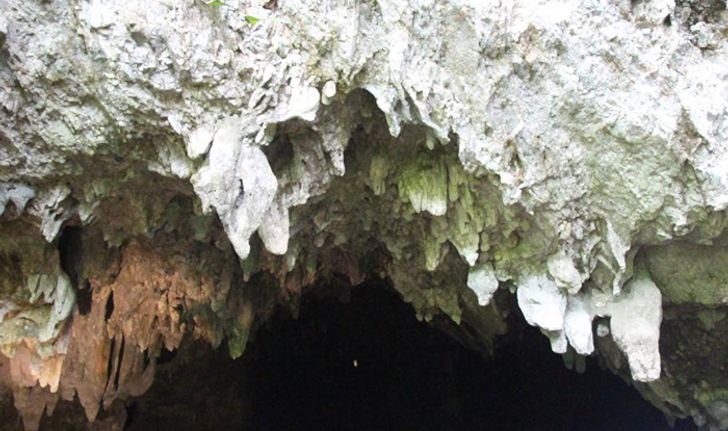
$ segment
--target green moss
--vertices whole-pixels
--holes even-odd
[[[425,257],[425,268],[429,271],[434,271],[437,267],[441,261],[442,255],[442,242],[433,236],[429,236],[424,239],[423,245],[423,250]]]
[[[249,336],[249,331],[239,328],[234,328],[228,335],[228,348],[229,354],[231,358],[236,359],[240,357],[244,354],[247,343]]]
[[[434,215],[443,215],[447,211],[448,187],[447,165],[441,157],[433,157],[429,152],[416,155],[406,161],[398,177],[398,188],[400,197],[409,201],[416,212],[426,211]]]
[[[462,318],[462,312],[459,303],[457,293],[448,289],[437,287],[432,288],[406,289],[403,293],[404,300],[411,304],[415,310],[417,318],[428,322],[436,315],[441,313],[447,316],[459,325]]]
[[[375,195],[378,196],[383,195],[386,191],[386,183],[390,168],[389,160],[385,154],[377,154],[372,157],[369,169],[369,177],[372,189]]]
[[[715,388],[711,387],[707,382],[701,382],[700,386],[694,390],[694,398],[703,405],[707,405],[715,401],[719,400],[728,402],[728,388],[723,387]]]
[[[23,284],[23,275],[21,271],[19,256],[12,254],[0,253],[0,298],[11,298]]]
[[[196,241],[204,242],[208,241],[212,232],[212,218],[208,216],[204,215],[192,215],[189,220],[189,225],[193,232],[193,236]]]
[[[257,271],[257,267],[260,254],[260,248],[259,243],[255,242],[251,244],[250,251],[246,259],[240,261],[240,266],[246,276],[249,276],[253,274]]]
[[[696,303],[706,305],[715,305],[728,304],[728,248],[699,245],[685,242],[678,242],[663,246],[647,247],[640,254],[652,278],[659,287],[667,301],[674,303]]]
[[[50,318],[52,309],[51,305],[42,305],[23,310],[12,318],[4,320],[0,325],[0,345],[11,345],[19,342],[26,338],[37,340],[41,331],[47,324]]]
[[[697,316],[707,330],[711,330],[714,329],[716,323],[717,323],[724,319],[728,314],[724,311],[719,310],[705,309],[707,310],[702,310],[697,313]]]
[[[450,240],[464,258],[472,265],[477,260],[479,252],[480,235],[485,226],[485,212],[483,206],[484,202],[476,203],[472,193],[468,187],[460,187],[459,198],[453,205],[453,210],[448,215],[448,228],[447,232]]]

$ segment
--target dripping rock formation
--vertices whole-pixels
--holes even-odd
[[[574,365],[589,357],[628,381],[670,419],[689,418],[704,430],[728,430],[728,16],[725,0],[229,0],[211,3],[199,0],[0,0],[0,405],[14,404],[26,430],[36,430],[43,419],[72,402],[84,413],[88,429],[121,429],[126,405],[152,388],[159,359],[192,340],[225,347],[233,359],[245,354],[246,343],[282,308],[296,316],[304,296],[316,285],[356,286],[368,280],[386,280],[422,320],[488,356],[517,315],[548,338],[552,351]]]

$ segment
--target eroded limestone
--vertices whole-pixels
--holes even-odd
[[[651,382],[643,391],[669,415],[690,415],[705,426],[725,428],[725,401],[719,376],[697,389],[694,366],[683,379],[661,376],[660,331],[664,307],[698,307],[707,341],[690,349],[708,349],[724,336],[725,286],[722,265],[728,196],[728,92],[725,5],[715,1],[514,1],[496,2],[427,1],[356,3],[335,0],[281,1],[271,10],[258,0],[231,1],[218,8],[198,2],[11,1],[0,4],[0,287],[1,346],[16,372],[7,378],[29,430],[36,427],[45,407],[76,394],[91,420],[122,398],[143,392],[152,381],[154,356],[189,333],[218,345],[226,336],[232,356],[241,356],[250,332],[276,302],[291,307],[313,282],[343,275],[352,285],[372,276],[387,277],[425,322],[442,318],[469,324],[485,346],[503,329],[497,299],[510,287],[527,322],[542,329],[557,353],[598,354],[619,373],[624,357],[633,380]],[[86,231],[85,251],[58,252],[59,232],[71,224]],[[90,313],[81,317],[78,299],[86,288],[92,293]],[[108,360],[120,384],[109,385]],[[246,22],[246,14],[260,18],[254,26]],[[114,311],[104,315],[113,292]]]

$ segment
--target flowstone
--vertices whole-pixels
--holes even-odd
[[[4,0],[0,6],[0,349],[11,372],[0,372],[29,431],[61,400],[78,399],[91,422],[103,411],[113,413],[152,384],[156,359],[163,348],[174,349],[186,335],[220,345],[225,340],[232,356],[242,356],[249,337],[277,305],[295,309],[310,286],[328,279],[355,285],[373,277],[387,278],[422,320],[467,328],[470,344],[489,350],[516,303],[527,322],[540,328],[559,355],[598,355],[605,366],[634,380],[641,393],[671,417],[691,416],[704,429],[726,429],[725,340],[728,336],[725,261],[728,188],[728,20],[724,2],[715,0],[653,1],[544,0],[470,1],[235,0],[207,3],[199,1]]]

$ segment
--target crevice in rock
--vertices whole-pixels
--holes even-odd
[[[74,289],[78,290],[79,286],[79,280],[81,261],[83,255],[82,246],[82,227],[73,225],[63,227],[60,234],[58,242],[59,259],[61,268],[69,278]]]
[[[142,352],[142,369],[147,369],[147,368],[151,363],[151,359],[149,349],[147,349]]]
[[[136,402],[133,402],[127,406],[126,409],[127,418],[124,426],[124,430],[132,429],[136,422],[137,410],[137,406]]]
[[[157,359],[157,365],[162,365],[173,361],[177,355],[178,353],[178,349],[174,349],[170,350],[163,348],[158,358]]]
[[[269,145],[263,149],[274,173],[277,178],[281,178],[284,172],[290,165],[294,156],[294,148],[289,136],[285,131],[279,131]],[[284,128],[285,124],[279,127]]]
[[[125,351],[125,337],[122,335],[118,354],[117,365],[114,378],[114,388],[118,389],[120,380],[121,373],[121,369],[123,364]]]
[[[105,321],[107,321],[112,317],[114,309],[114,297],[113,290],[109,295],[108,299],[105,306]]]
[[[76,298],[79,313],[81,316],[85,316],[91,311],[92,299],[92,289],[89,281],[87,279],[84,283],[84,286],[77,291]]]
[[[109,354],[108,355],[106,370],[106,375],[105,373],[106,378],[104,388],[108,388],[110,383],[112,379],[112,374],[114,370],[115,356],[114,354],[116,350],[116,339],[112,338],[110,342]]]

